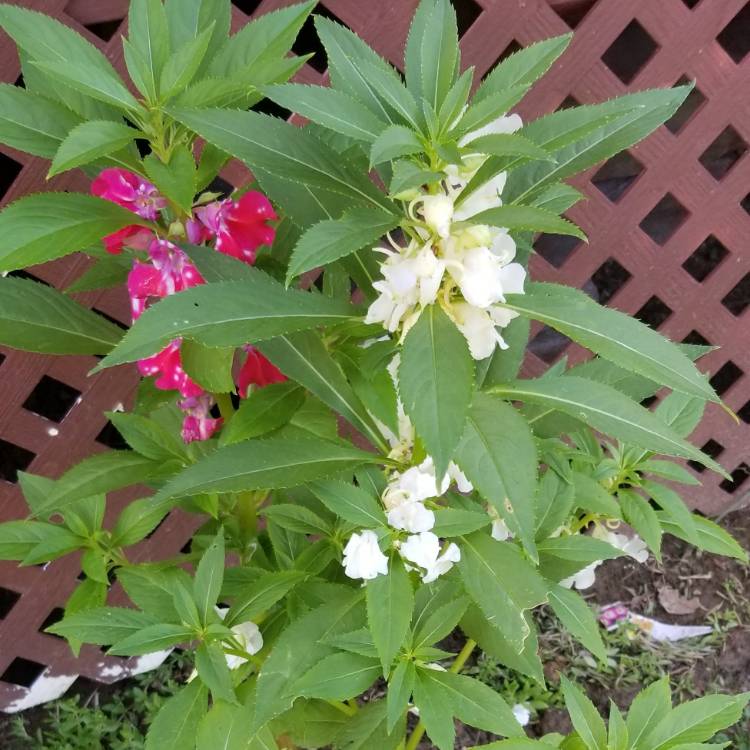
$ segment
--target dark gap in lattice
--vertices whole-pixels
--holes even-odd
[[[129,326],[125,324],[121,321],[117,319],[97,308],[90,308],[96,313],[115,325],[123,330],[128,330]]]
[[[512,39],[510,42],[502,51],[491,66],[487,69],[483,78],[487,75],[501,62],[516,52],[520,51],[523,47],[516,39]]]
[[[162,526],[166,522],[170,515],[166,515],[155,527],[155,528],[146,535],[145,539],[150,539]]]
[[[233,185],[221,177],[217,175],[205,189],[209,192],[219,193],[221,198],[228,198],[235,189]]]
[[[599,0],[567,0],[564,2],[556,2],[552,4],[552,8],[557,14],[571,29],[575,29]]]
[[[0,152],[0,199],[5,195],[24,166],[7,155]]]
[[[750,466],[743,462],[731,473],[731,480],[727,479],[723,480],[719,485],[722,490],[730,494],[736,492],[746,481],[750,475]]]
[[[660,299],[654,295],[635,313],[635,317],[652,328],[657,329],[672,315],[672,310]]]
[[[595,297],[599,303],[605,304],[611,300],[615,295],[629,280],[633,275],[613,258],[609,258],[592,274],[591,281],[596,289],[596,293]]]
[[[528,349],[535,355],[547,363],[550,364],[555,361],[572,342],[569,338],[552,328],[544,326],[534,338],[529,342]]]
[[[660,245],[664,245],[689,216],[689,212],[671,193],[667,193],[642,220],[639,226],[653,241]]]
[[[702,0],[682,0],[682,1],[688,8],[692,9],[696,7],[700,2]]]
[[[0,677],[0,681],[3,681],[24,687],[31,687],[38,677],[45,671],[46,667],[36,662],[20,657],[16,657],[10,664]]]
[[[95,441],[114,450],[123,450],[128,449],[129,446],[115,426],[109,421],[108,421],[96,437]]]
[[[711,438],[701,447],[701,451],[713,459],[716,460],[725,450],[724,446],[719,443],[715,440]],[[702,473],[705,471],[705,467],[697,461],[690,460],[686,463],[698,473]]]
[[[748,150],[748,145],[737,131],[730,125],[712,142],[699,158],[700,162],[715,179],[720,180],[729,172]]]
[[[722,395],[728,390],[741,378],[744,373],[735,363],[729,360],[710,378],[710,383],[718,395]]]
[[[653,395],[645,398],[639,403],[645,408],[650,409],[659,399],[657,395]]]
[[[292,115],[292,111],[280,105],[268,98],[264,98],[250,108],[253,111],[279,118],[287,121]]]
[[[190,554],[192,546],[192,539],[190,539],[180,548],[180,553],[185,554]]]
[[[740,203],[740,205],[749,215],[750,213],[750,193],[747,193],[749,194],[745,196]]]
[[[52,633],[46,633],[45,630],[63,619],[65,613],[63,608],[55,607],[48,615],[38,629],[40,633],[57,638],[62,638],[62,637]]]
[[[738,410],[737,414],[742,421],[750,425],[750,400]]]
[[[308,64],[321,74],[327,70],[327,58],[325,50],[316,32],[314,24],[314,17],[311,13],[304,23],[292,47],[292,51],[299,56],[313,53],[313,57],[308,60]],[[320,4],[315,8],[315,14],[340,24],[346,25],[324,5]]]
[[[2,365],[6,358],[6,356],[0,352],[0,366]]]
[[[116,19],[106,21],[87,24],[84,26],[99,38],[106,42],[110,41],[121,25],[123,19]]]
[[[135,139],[135,144],[141,158],[147,157],[152,151],[151,146],[149,141],[145,139]]]
[[[25,471],[31,463],[35,457],[34,453],[22,447],[4,440],[0,437],[0,479],[13,483],[17,482],[19,471]]]
[[[80,398],[81,392],[66,384],[48,376],[44,375],[22,405],[22,408],[58,423],[62,421]]]
[[[26,88],[24,79],[23,74],[19,74],[19,75],[15,81],[14,83],[15,87]]]
[[[696,330],[691,330],[683,340],[682,343],[703,346],[710,346],[710,342],[701,334]]]
[[[633,19],[604,53],[601,59],[614,74],[625,84],[629,84],[652,57],[658,48],[657,44],[644,28],[637,20]]]
[[[729,252],[723,244],[713,235],[709,235],[681,266],[697,281],[702,283],[723,261]]]
[[[21,597],[21,594],[13,590],[2,587],[0,587],[0,619],[6,618]]]
[[[604,163],[591,179],[592,184],[596,187],[612,202],[617,202],[644,171],[643,164],[627,151],[623,151]]]
[[[261,0],[232,0],[232,4],[239,10],[248,16],[250,16],[257,10],[261,3]]]
[[[678,133],[693,117],[705,102],[706,98],[695,85],[683,102],[671,118],[665,122],[665,126],[674,134]],[[687,84],[691,82],[686,76],[682,76],[674,85],[679,86]]]
[[[483,8],[474,0],[451,0],[457,16],[457,24],[459,37],[463,37],[469,29],[481,14]]]
[[[717,37],[717,41],[736,63],[740,62],[750,50],[750,2],[748,2],[728,24]]]
[[[22,269],[17,269],[7,273],[7,276],[10,276],[27,280],[42,284],[46,286],[51,286],[49,283],[31,273],[26,270]]]
[[[741,315],[750,304],[750,273],[747,273],[740,281],[721,301],[722,305],[734,315],[737,316]]]
[[[568,236],[548,234],[541,234],[534,244],[535,251],[556,268],[561,268],[574,250],[581,244],[580,240],[574,237]]]

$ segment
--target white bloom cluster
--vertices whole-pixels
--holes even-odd
[[[505,172],[498,174],[476,190],[456,208],[454,203],[487,157],[477,154],[468,158],[469,165],[448,165],[442,193],[420,195],[411,202],[418,207],[426,229],[418,228],[419,238],[413,238],[406,247],[380,249],[387,257],[381,268],[383,279],[373,284],[379,295],[369,308],[366,323],[382,323],[389,332],[400,330],[404,336],[418,318],[422,308],[438,301],[467,339],[472,357],[481,360],[491,355],[496,346],[507,347],[497,329],[508,325],[517,314],[502,306],[507,293],[522,293],[526,274],[522,265],[513,262],[517,246],[505,228],[470,223],[478,213],[502,205],[501,195],[507,176]],[[459,145],[466,145],[482,135],[493,133],[513,133],[523,124],[516,114],[498,120],[464,137]]]
[[[639,563],[643,563],[648,560],[649,554],[646,543],[636,534],[629,536],[611,531],[597,523],[591,536],[606,542],[619,549]],[[595,581],[595,570],[604,561],[594,561],[574,575],[560,581],[560,585],[568,588],[585,589],[591,587]]]

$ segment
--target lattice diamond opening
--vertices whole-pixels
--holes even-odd
[[[635,318],[657,330],[671,315],[673,311],[658,297],[654,294],[635,314]]]
[[[617,261],[613,258],[608,258],[594,273],[591,278],[594,294],[591,295],[601,304],[607,304],[628,281],[632,278],[632,274]]]
[[[717,37],[717,41],[736,63],[740,63],[750,50],[750,2],[748,2],[727,25]]]
[[[721,304],[734,315],[741,316],[750,304],[750,273],[747,273],[733,289],[721,300]]]
[[[13,443],[0,438],[0,480],[4,480],[11,483],[17,482],[18,476],[18,472],[26,470],[36,456],[33,452]]]
[[[705,168],[716,180],[720,180],[732,169],[748,150],[748,145],[735,128],[730,125],[712,142],[698,159]]]
[[[689,216],[689,211],[669,192],[654,207],[641,222],[639,226],[653,241],[660,245],[664,245]]]
[[[697,281],[702,283],[724,260],[727,256],[729,252],[726,248],[714,235],[709,235],[681,266]]]
[[[571,29],[576,29],[581,22],[593,7],[597,4],[598,0],[557,0],[551,3],[553,9]]]
[[[644,168],[642,163],[628,152],[624,151],[605,162],[594,175],[591,179],[592,184],[598,189],[613,203],[618,202],[643,172]]]
[[[706,101],[706,98],[696,84],[673,116],[665,123],[665,127],[674,134],[679,133],[693,118]],[[685,85],[690,82],[688,78],[683,76],[676,82],[675,86]]]
[[[44,375],[23,404],[22,408],[58,423],[62,422],[81,397],[81,392],[74,388],[52,377]]]
[[[657,44],[648,32],[637,20],[633,19],[614,41],[602,56],[602,60],[613,73],[625,84],[630,83],[653,56],[658,48]]]

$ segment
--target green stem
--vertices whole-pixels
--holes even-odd
[[[458,673],[463,667],[476,646],[476,642],[472,639],[468,639],[461,651],[456,657],[453,663],[448,670],[453,673]],[[416,750],[426,730],[424,723],[421,718],[405,745],[404,750]]]
[[[348,705],[340,701],[334,700],[327,700],[326,702],[348,716],[353,716],[357,711],[353,709]]]
[[[224,419],[225,427],[227,422],[231,419],[235,412],[231,397],[228,393],[217,393],[213,394],[219,409],[221,415]]]

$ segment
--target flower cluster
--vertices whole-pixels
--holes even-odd
[[[204,283],[204,279],[183,250],[162,235],[160,221],[166,225],[168,202],[159,193],[155,185],[124,169],[111,168],[103,170],[92,184],[92,193],[126,208],[144,219],[155,222],[154,231],[134,224],[104,238],[104,246],[109,253],[118,254],[126,247],[137,252],[127,282],[133,321],[137,319],[152,301]],[[249,191],[237,200],[229,199],[211,202],[195,209],[180,230],[193,245],[212,241],[216,250],[250,264],[255,262],[258,249],[273,242],[276,230],[267,223],[278,218],[267,198],[259,192]],[[155,355],[138,361],[138,369],[142,375],[153,377],[156,389],[177,391],[182,398],[178,403],[184,414],[182,436],[185,443],[211,438],[223,421],[210,415],[214,400],[203,388],[192,380],[182,367],[180,351],[181,339],[176,339]],[[238,388],[241,396],[245,397],[251,384],[262,386],[286,378],[255,349],[246,346],[247,356],[238,376]],[[172,224],[163,233],[169,237],[177,225]]]
[[[367,312],[366,323],[381,323],[391,334],[399,330],[405,335],[427,305],[439,303],[466,338],[472,357],[478,360],[491,356],[496,346],[508,348],[497,329],[507,326],[517,313],[502,306],[507,293],[522,293],[527,272],[521,264],[512,262],[516,252],[515,242],[506,229],[472,222],[472,218],[482,212],[502,205],[501,195],[508,173],[501,172],[474,191],[456,207],[460,195],[487,158],[481,154],[472,154],[460,165],[447,165],[437,193],[419,193],[410,203],[410,218],[414,220],[413,235],[404,247],[391,240],[392,248],[376,248],[387,257],[381,266],[382,279],[373,284],[379,295]],[[488,134],[513,133],[523,125],[519,116],[503,116],[486,126],[463,137],[458,145],[469,146],[475,139]]]

